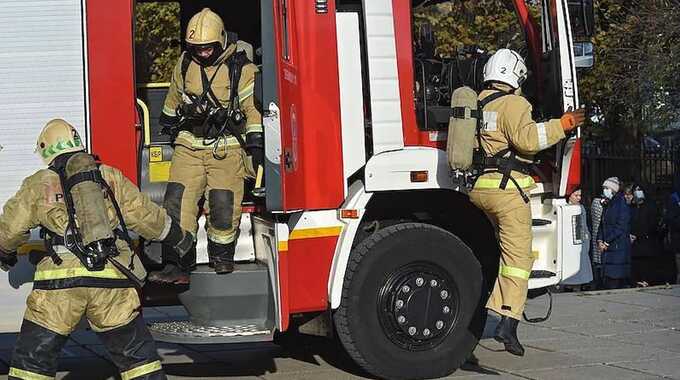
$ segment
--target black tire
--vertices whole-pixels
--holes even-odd
[[[351,253],[344,280],[341,304],[333,316],[339,338],[350,356],[368,373],[385,379],[420,379],[445,377],[457,369],[469,358],[481,335],[484,324],[482,297],[482,269],[470,248],[450,232],[434,226],[420,223],[403,223],[381,229],[356,246]],[[431,318],[438,319],[442,316],[436,314],[444,302],[450,302],[456,314],[447,321],[444,329],[435,333],[427,333]],[[398,315],[404,313],[425,327],[412,338],[412,330],[402,331],[410,322],[399,322]],[[435,296],[444,294],[428,278],[436,278],[441,277],[441,289],[447,288],[451,295],[448,301],[438,300]],[[402,284],[412,284],[426,283],[410,292]],[[408,300],[404,309],[399,309],[400,297]],[[414,300],[427,300],[424,308]],[[425,339],[425,334],[430,334],[430,339]],[[425,309],[436,311],[424,313]],[[430,290],[426,284],[433,284]],[[436,321],[438,329],[441,321]]]

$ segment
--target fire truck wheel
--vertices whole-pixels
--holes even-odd
[[[389,379],[409,379],[445,377],[458,368],[469,358],[476,345],[483,328],[481,308],[482,271],[479,263],[468,246],[452,233],[432,225],[417,223],[404,223],[391,226],[378,231],[357,245],[351,253],[344,280],[341,304],[333,316],[339,338],[351,357],[366,371],[378,377]]]

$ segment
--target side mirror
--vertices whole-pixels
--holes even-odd
[[[595,35],[594,5],[593,0],[569,0],[568,3],[570,19],[571,20],[572,32],[577,39],[588,39]]]
[[[575,68],[590,68],[594,66],[594,60],[595,62],[594,53],[594,45],[590,42],[575,42],[574,46]]]

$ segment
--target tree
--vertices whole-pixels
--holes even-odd
[[[597,34],[594,38],[596,62],[594,68],[584,74],[581,83],[582,98],[602,110],[604,123],[598,133],[611,139],[636,143],[645,132],[667,128],[672,122],[680,120],[680,0],[600,0],[597,6]]]
[[[181,52],[180,29],[180,7],[178,2],[154,2],[152,3],[137,3],[136,7],[135,40],[136,79],[138,83],[169,82],[173,68],[179,58]]]
[[[467,0],[463,1],[453,1],[437,5],[417,7],[414,14],[416,28],[424,23],[431,23],[437,39],[437,52],[440,56],[449,57],[455,56],[457,50],[466,45],[476,45],[485,50],[495,50],[505,47],[525,51],[524,33],[519,24],[514,9],[508,1],[488,0]],[[536,8],[532,7],[533,13],[538,14]]]

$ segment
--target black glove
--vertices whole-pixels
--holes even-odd
[[[255,170],[256,174],[260,166],[264,167],[264,141],[263,134],[259,132],[253,132],[246,135],[246,148],[248,155],[250,155],[252,159],[254,172]]]
[[[162,127],[161,134],[172,136],[175,134],[176,127],[180,120],[180,116],[170,116],[162,112],[159,118],[159,123]]]
[[[176,221],[172,221],[169,233],[162,242],[168,245],[174,249],[180,257],[180,258],[187,254],[194,246],[194,239],[192,234],[182,229]]]
[[[16,252],[7,252],[1,249],[0,250],[0,269],[7,271],[17,263],[17,256]]]

